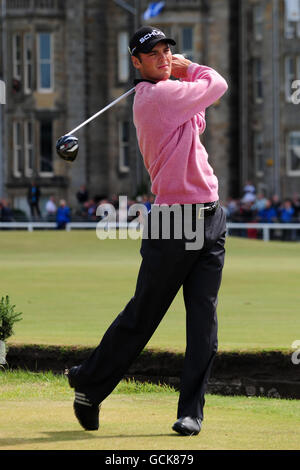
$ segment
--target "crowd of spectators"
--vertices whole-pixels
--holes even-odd
[[[26,221],[30,220],[36,222],[40,221],[55,222],[58,229],[64,229],[69,221],[96,222],[101,219],[97,214],[97,209],[99,205],[106,204],[112,204],[116,211],[116,215],[118,218],[119,210],[119,196],[115,193],[110,199],[105,195],[98,195],[91,197],[85,185],[80,186],[76,194],[76,202],[71,208],[64,199],[57,201],[53,195],[49,196],[48,200],[42,204],[41,201],[41,193],[40,189],[34,181],[29,186],[27,194],[28,213],[10,207],[8,201],[0,198],[0,222]],[[127,199],[127,206],[126,211],[132,204],[143,203],[149,211],[154,200],[153,196],[142,195],[144,196],[139,196],[135,199]]]
[[[266,197],[263,193],[256,194],[256,189],[251,183],[247,183],[244,188],[244,193],[242,197],[238,199],[231,198],[222,206],[225,208],[228,222],[245,223],[265,223],[269,224],[276,223],[284,224],[289,223],[300,223],[300,197],[297,193],[290,198],[286,198],[282,200],[275,194],[270,198]],[[272,239],[295,240],[300,240],[299,230],[285,230],[275,229],[270,231]],[[253,229],[243,230],[234,230],[232,233],[251,238],[260,238],[262,235],[260,230]]]
[[[86,186],[81,186],[79,190],[76,195],[78,203],[77,210],[74,211],[75,217],[90,221],[98,221],[100,216],[97,216],[97,209],[99,205],[104,204],[110,204],[114,207],[117,217],[119,212],[119,197],[117,194],[113,194],[111,198],[108,198],[104,195],[99,195],[89,199],[89,194],[85,187]],[[152,195],[149,196],[145,194],[139,197],[138,195],[136,199],[127,199],[127,209],[132,205],[138,203],[143,204],[147,207],[148,211],[151,209],[151,206],[154,202],[154,196]]]
[[[243,196],[237,199],[231,198],[221,204],[226,212],[228,222],[249,223],[265,223],[269,224],[276,223],[300,223],[300,197],[297,193],[291,198],[280,200],[278,196],[274,194],[270,199],[262,193],[257,193],[254,185],[249,181],[244,187]],[[67,223],[71,221],[99,221],[97,214],[97,209],[99,205],[107,203],[112,204],[118,215],[119,209],[119,196],[115,193],[111,198],[101,195],[91,197],[85,185],[80,186],[76,194],[76,205],[71,208],[63,198],[56,203],[55,196],[50,196],[42,209],[40,207],[40,200],[41,192],[38,186],[33,181],[28,190],[27,198],[31,220],[38,220],[55,221],[58,229],[65,229]],[[272,239],[293,240],[300,240],[300,230],[285,230],[275,229],[270,231]],[[14,211],[3,198],[0,202],[0,222],[10,222],[16,220]],[[262,230],[254,228],[246,229],[230,229],[230,234],[250,238],[262,238]],[[133,200],[127,199],[127,209],[133,204],[137,203],[144,204],[149,212],[155,196],[144,194]]]

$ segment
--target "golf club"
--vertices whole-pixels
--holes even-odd
[[[109,104],[72,130],[57,140],[56,147],[57,154],[63,159],[67,161],[71,162],[75,160],[78,153],[79,147],[78,138],[72,135],[87,124],[112,107],[120,101],[132,94],[135,90],[135,88],[132,88]]]

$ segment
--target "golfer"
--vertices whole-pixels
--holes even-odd
[[[139,146],[152,183],[152,192],[156,196],[155,207],[177,205],[184,210],[189,207],[194,228],[198,219],[203,219],[203,246],[198,249],[187,249],[185,236],[164,238],[161,229],[159,238],[143,237],[141,248],[142,261],[134,295],[105,333],[99,345],[85,362],[66,371],[70,385],[75,389],[74,412],[84,430],[98,430],[100,405],[116,386],[150,339],[182,286],[186,313],[186,350],[176,420],[172,429],[182,435],[197,435],[201,430],[206,387],[214,357],[217,351],[217,299],[224,262],[226,222],[224,212],[218,201],[218,181],[208,161],[208,156],[199,136],[205,129],[205,110],[222,96],[228,88],[226,81],[214,70],[206,66],[193,63],[182,56],[173,57],[169,45],[176,45],[175,41],[156,28],[144,26],[135,33],[130,42],[130,51],[133,66],[138,70],[141,78],[135,82],[135,94],[133,113]],[[178,80],[170,80],[171,75]],[[203,208],[198,211],[199,204]]]

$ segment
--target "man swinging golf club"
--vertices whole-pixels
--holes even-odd
[[[84,430],[98,430],[100,405],[116,386],[150,339],[181,287],[183,291],[186,313],[186,332],[187,344],[176,419],[172,429],[182,435],[196,435],[200,432],[203,419],[204,396],[213,360],[217,351],[217,298],[224,261],[226,224],[224,212],[218,203],[218,182],[208,161],[208,156],[199,138],[205,129],[205,110],[222,96],[228,88],[226,81],[212,68],[194,63],[181,56],[172,56],[170,45],[174,45],[175,41],[156,28],[146,25],[137,31],[131,39],[129,48],[133,66],[139,71],[141,79],[135,81],[135,95],[133,111],[139,146],[152,183],[152,191],[156,196],[155,205],[179,205],[184,209],[190,207],[194,223],[198,217],[202,217],[204,224],[204,241],[201,249],[187,251],[185,237],[164,239],[143,238],[141,249],[142,260],[134,295],[106,332],[98,346],[85,362],[66,371],[70,385],[75,389],[74,412]],[[170,80],[170,75],[181,80]],[[198,211],[199,203],[204,210]]]

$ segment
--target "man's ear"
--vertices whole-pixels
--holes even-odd
[[[131,56],[131,60],[133,65],[136,69],[139,69],[141,67],[141,63],[138,57],[134,56]]]

